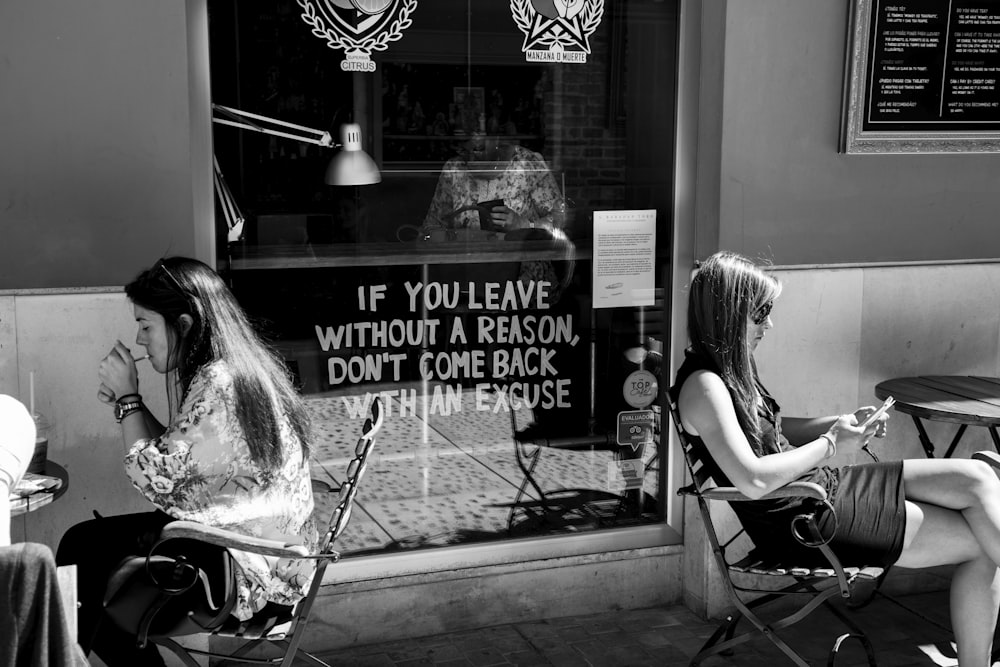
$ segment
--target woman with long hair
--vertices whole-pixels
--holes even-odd
[[[119,340],[100,363],[98,400],[114,407],[126,449],[124,466],[132,485],[158,509],[152,512],[98,518],[70,527],[60,544],[56,560],[61,564],[75,563],[79,566],[80,642],[86,651],[93,649],[108,665],[164,664],[154,646],[138,649],[134,639],[103,620],[102,601],[109,575],[124,557],[147,554],[163,525],[173,520],[189,520],[246,534],[314,548],[318,537],[311,518],[313,503],[308,461],[309,445],[307,413],[284,364],[258,337],[230,290],[212,268],[191,258],[164,258],[124,288],[139,326],[135,343],[145,351],[138,358]],[[269,603],[294,604],[306,591],[315,568],[310,561],[271,558],[230,549],[236,567],[236,603],[231,613],[244,621]],[[151,413],[142,400],[137,362],[147,358],[154,371],[165,375],[170,415],[165,426]],[[204,547],[206,561],[217,547]]]
[[[839,521],[833,522],[828,512],[819,523],[835,554],[845,563],[915,568],[956,564],[951,587],[951,614],[961,667],[988,666],[1000,603],[1000,484],[996,472],[1000,458],[993,452],[977,452],[971,460],[920,459],[830,467],[825,462],[838,452],[858,453],[872,437],[885,436],[885,416],[865,428],[864,422],[876,409],[866,406],[851,414],[812,418],[786,418],[760,381],[753,353],[772,325],[771,307],[782,291],[779,281],[746,258],[723,250],[702,263],[690,284],[688,322],[690,345],[671,391],[683,426],[718,484],[732,485],[755,500],[731,504],[759,553],[791,556],[804,564],[822,565],[820,550],[801,546],[793,537],[788,523],[800,509],[795,499],[759,499],[764,495],[797,479],[817,483],[827,491]]]

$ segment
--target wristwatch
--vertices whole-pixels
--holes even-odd
[[[120,423],[125,417],[134,412],[141,410],[143,406],[142,400],[131,400],[133,401],[120,402],[116,402],[115,407],[115,417],[117,422]]]

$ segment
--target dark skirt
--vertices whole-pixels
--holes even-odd
[[[815,507],[819,515],[818,527],[824,539],[831,537],[829,545],[844,567],[875,566],[888,567],[898,559],[902,550],[905,533],[905,501],[901,460],[849,466],[838,469],[824,469],[830,474],[824,481],[835,513],[831,513],[822,505]],[[751,508],[752,503],[733,503],[733,507],[754,544],[756,554],[766,560],[807,567],[829,566],[820,549],[804,546],[792,535],[791,522],[795,516],[811,509],[808,503],[772,507],[762,513],[759,507]]]
[[[902,551],[905,534],[905,501],[902,460],[849,466],[839,470],[839,484],[834,492],[833,503],[837,518],[836,532],[830,545],[844,566],[872,565],[886,567],[896,562]]]

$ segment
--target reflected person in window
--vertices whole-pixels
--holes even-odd
[[[539,153],[505,140],[502,136],[476,134],[459,155],[448,160],[444,165],[424,223],[426,231],[438,229],[456,230],[465,229],[473,230],[484,229],[481,220],[487,220],[487,231],[505,232],[538,226],[559,226],[559,220],[553,221],[553,212],[563,203],[563,196],[545,160]],[[482,203],[489,203],[484,217],[479,216]]]

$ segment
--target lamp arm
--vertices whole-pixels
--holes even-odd
[[[321,146],[342,149],[329,163],[324,181],[328,184],[340,186],[372,185],[381,181],[381,175],[376,164],[362,149],[360,125],[352,123],[341,126],[341,143],[334,143],[331,133],[212,103],[212,122]],[[227,223],[229,244],[242,240],[245,219],[224,178],[217,160],[213,155],[214,167],[214,187]],[[287,128],[302,134],[295,134],[271,127],[265,127],[264,124]]]
[[[224,177],[216,157],[213,155],[214,169],[214,182],[216,194],[219,198],[223,213],[226,220],[228,230],[227,239],[229,243],[237,242],[242,238],[245,219]]]
[[[332,147],[336,146],[330,133],[325,131],[319,130],[221,105],[213,104],[213,122],[224,125],[260,132],[265,134],[287,138],[326,147]],[[299,131],[304,134],[294,134],[277,129],[256,124],[253,120]],[[233,120],[219,116],[215,112],[228,116],[236,120]]]

